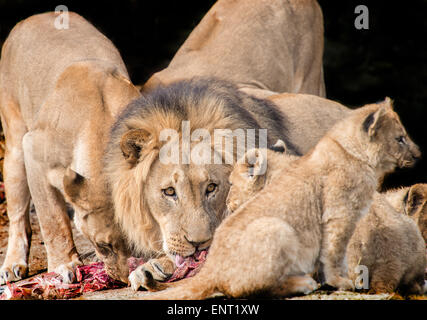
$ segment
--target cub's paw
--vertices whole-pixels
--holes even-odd
[[[23,263],[19,264],[18,263],[14,263],[9,267],[4,265],[0,270],[0,285],[4,285],[7,282],[12,282],[17,281],[22,279],[26,276],[28,271],[28,267],[27,264]]]
[[[129,276],[129,282],[133,290],[137,291],[141,287],[147,290],[152,291],[156,291],[160,290],[161,284],[157,281],[165,281],[173,274],[175,267],[173,262],[167,258],[160,258],[158,259],[151,259],[146,263],[140,266],[132,272]]]
[[[301,279],[301,280],[295,288],[295,291],[303,294],[306,295],[312,292],[317,290],[319,287],[318,283],[311,277],[307,276]]]
[[[63,283],[69,284],[74,282],[76,279],[75,274],[77,266],[82,265],[81,261],[75,262],[73,262],[75,261],[60,265],[54,269],[54,272],[60,275],[62,278]]]
[[[289,297],[287,296],[299,295],[303,294],[306,295],[320,288],[318,284],[311,276],[305,275],[303,276],[292,276],[288,277],[285,281],[280,287],[273,289],[272,294],[276,296]]]
[[[335,288],[340,291],[354,291],[355,288],[353,283],[350,279],[338,276],[327,280],[326,283],[327,284]]]

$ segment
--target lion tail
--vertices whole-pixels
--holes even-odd
[[[216,289],[213,279],[203,276],[200,272],[193,277],[185,279],[175,282],[168,284],[166,290],[150,293],[144,296],[142,300],[200,300],[209,298],[221,293]]]

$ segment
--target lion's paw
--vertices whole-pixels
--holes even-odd
[[[0,285],[2,285],[6,283],[7,282],[12,282],[20,280],[24,278],[27,274],[28,268],[27,264],[22,263],[18,264],[19,263],[15,263],[10,266],[11,267],[6,266],[2,266],[0,270]]]
[[[63,283],[69,284],[74,282],[76,278],[75,275],[76,270],[77,266],[83,264],[80,262],[73,262],[75,261],[64,264],[62,264],[55,268],[54,272],[60,275],[62,278]]]
[[[327,284],[333,287],[337,288],[337,290],[344,291],[354,291],[354,287],[355,288],[353,283],[350,279],[338,276],[336,277],[335,277],[326,281]]]
[[[172,261],[167,258],[162,258],[158,259],[151,259],[146,263],[140,266],[132,272],[129,276],[129,282],[133,290],[137,291],[141,287],[147,290],[154,290],[157,286],[157,281],[164,281],[168,279],[173,273],[175,267]]]
[[[306,276],[296,288],[296,292],[302,293],[302,294],[306,295],[312,292],[317,290],[319,287],[318,283],[311,277],[307,276]]]

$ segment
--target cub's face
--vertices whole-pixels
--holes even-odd
[[[381,105],[379,109],[373,112],[366,117],[363,126],[369,137],[369,148],[374,156],[379,158],[380,168],[384,173],[391,172],[397,166],[401,168],[413,166],[417,160],[421,157],[421,153],[417,145],[410,139],[397,114],[392,110],[391,101],[387,98]]]
[[[178,256],[185,257],[191,255],[197,250],[205,249],[210,245],[215,229],[223,217],[225,209],[225,200],[229,189],[228,176],[231,168],[226,165],[200,165],[190,164],[186,165],[178,164],[163,164],[157,160],[152,166],[144,190],[146,203],[151,214],[159,226],[161,231],[163,249],[172,259]]]

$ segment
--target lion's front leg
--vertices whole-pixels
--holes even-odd
[[[354,283],[347,277],[346,271],[346,267],[344,263],[345,259],[347,245],[356,225],[357,220],[353,217],[351,213],[346,214],[342,211],[343,214],[339,216],[331,217],[324,223],[322,233],[322,245],[320,259],[323,265],[323,272],[326,283],[340,290],[354,290]],[[339,210],[337,207],[333,210]]]
[[[52,186],[48,178],[48,162],[44,162],[43,154],[40,154],[40,150],[44,150],[46,141],[48,141],[42,132],[35,131],[27,133],[24,137],[23,141],[25,165],[29,187],[32,199],[34,203],[47,253],[48,263],[48,272],[53,271],[61,275],[65,283],[72,283],[75,279],[75,271],[77,266],[82,264],[75,246],[73,239],[71,225],[67,213],[65,201],[59,190]]]
[[[8,247],[4,262],[0,269],[0,285],[10,282],[19,280],[26,276],[28,269],[28,257],[32,232],[29,215],[30,195],[27,182],[22,144],[22,139],[26,132],[26,127],[22,118],[16,115],[20,113],[12,110],[19,110],[19,105],[6,96],[6,92],[3,92],[3,96],[0,92],[0,110],[2,118],[3,128],[6,139],[4,166],[3,172],[6,192],[7,204],[7,211],[10,223],[9,230]]]
[[[160,257],[162,258],[151,259],[147,262],[136,269],[129,275],[129,282],[133,290],[137,291],[141,287],[147,290],[151,291],[155,291],[162,290],[164,286],[158,281],[164,281],[171,277],[175,269],[175,263],[167,256]]]

